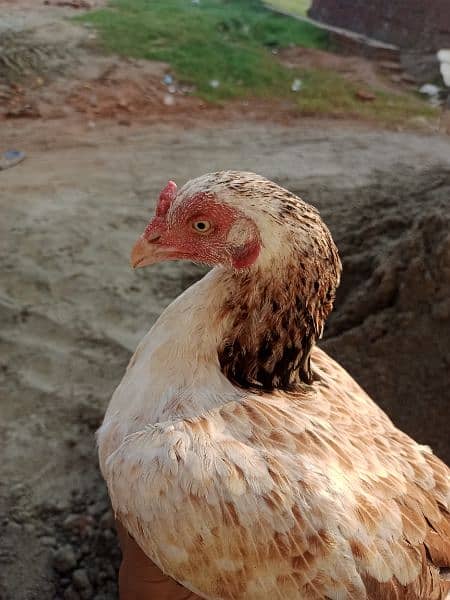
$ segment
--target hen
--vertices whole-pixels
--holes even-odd
[[[450,588],[445,572],[450,565],[449,470],[427,447],[418,444],[394,426],[346,371],[316,346],[331,308],[342,271],[337,249],[318,212],[293,194],[258,175],[244,172],[217,172],[194,179],[179,189],[170,181],[160,196],[155,215],[132,250],[132,265],[137,268],[164,260],[187,259],[215,267],[171,304],[140,343],[110,403],[98,435],[100,462],[116,516],[145,555],[167,574],[200,597],[210,599],[444,600]]]

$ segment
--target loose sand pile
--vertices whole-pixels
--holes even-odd
[[[116,570],[119,558],[106,493],[97,469],[94,435],[109,399],[136,344],[167,303],[203,272],[188,263],[171,263],[134,273],[128,267],[129,249],[150,215],[158,190],[170,177],[180,182],[217,168],[240,168],[261,172],[317,205],[333,233],[343,257],[344,275],[334,315],[330,321],[322,345],[349,369],[400,426],[422,442],[431,444],[442,457],[449,459],[447,415],[450,356],[450,142],[445,138],[371,131],[317,123],[289,128],[239,122],[216,128],[132,128],[128,130],[112,125],[89,130],[29,123],[20,130],[3,128],[3,143],[27,151],[28,158],[21,165],[0,173],[1,220],[0,225],[0,378],[0,523],[0,599],[5,600],[55,599],[112,600],[116,597]]]

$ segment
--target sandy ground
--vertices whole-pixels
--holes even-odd
[[[63,40],[74,52],[62,54],[49,81],[52,87],[31,96],[38,118],[6,117],[6,111],[26,108],[28,88],[19,93],[7,83],[0,123],[0,149],[17,148],[28,152],[25,162],[0,173],[0,494],[0,600],[115,600],[119,556],[105,489],[97,468],[94,433],[134,347],[168,302],[204,272],[188,263],[171,263],[133,273],[127,264],[130,248],[150,217],[159,190],[170,177],[180,183],[208,171],[227,168],[255,170],[293,190],[318,207],[332,231],[344,260],[344,278],[322,345],[346,367],[403,429],[450,460],[447,417],[450,352],[450,138],[428,134],[376,131],[361,125],[284,118],[289,126],[261,119],[262,113],[238,119],[237,110],[207,113],[176,91],[177,109],[163,105],[166,92],[160,81],[165,65],[132,64],[124,98],[118,96],[111,64],[98,56],[87,64],[86,33],[60,20],[71,11],[24,0],[22,4],[0,0],[1,30],[11,36],[34,27],[44,54],[48,44]],[[88,85],[74,77],[68,103],[58,107],[56,91],[64,90],[70,68],[92,81]],[[147,92],[146,121],[137,119],[133,103],[143,96]],[[126,66],[115,62],[116,73]]]

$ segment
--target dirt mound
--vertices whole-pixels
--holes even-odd
[[[324,217],[330,224],[343,257],[344,273],[334,312],[328,325],[324,347],[344,365],[392,418],[398,426],[420,442],[429,444],[445,461],[450,462],[450,449],[447,433],[442,426],[450,399],[448,376],[450,365],[450,171],[440,170],[418,175],[412,171],[397,172],[393,175],[380,177],[380,182],[371,187],[343,192],[340,210],[330,212],[328,193],[318,203],[324,205]]]
[[[205,105],[202,100],[191,95],[192,88],[174,79],[170,72],[170,66],[165,63],[126,59],[121,60],[97,57],[90,69],[83,68],[83,72],[75,75],[76,82],[64,101],[75,111],[85,115],[90,119],[107,118],[114,118],[121,122],[133,119],[160,115],[169,118],[177,114],[191,113],[202,109]],[[172,83],[165,84],[164,79]]]

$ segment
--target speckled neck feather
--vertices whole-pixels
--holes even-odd
[[[256,268],[230,274],[229,286],[232,291],[224,306],[224,313],[229,319],[230,326],[218,351],[221,369],[228,379],[242,388],[268,390],[291,390],[303,383],[310,384],[313,378],[310,363],[310,356],[313,346],[322,333],[325,321],[332,308],[341,268],[337,250],[328,231],[322,223],[318,214],[314,212],[316,228],[308,224],[307,230],[311,237],[308,251],[299,244],[292,255],[274,262],[271,268]]]

